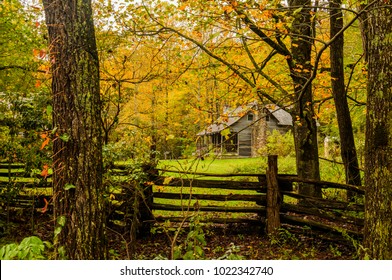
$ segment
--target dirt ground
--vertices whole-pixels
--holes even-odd
[[[231,225],[205,225],[200,228],[205,243],[201,246],[204,259],[218,259],[236,257],[249,260],[270,259],[276,260],[285,259],[322,260],[329,259],[340,260],[357,258],[356,244],[360,241],[350,240],[334,234],[324,233],[298,227],[284,225],[275,238],[271,238],[264,233],[264,229],[259,226],[252,226],[245,224],[235,224]],[[108,230],[108,242],[111,259],[165,259],[170,258],[172,248],[177,245],[185,244],[190,228],[185,226],[172,244],[175,233],[175,226],[165,233],[161,227],[153,227],[152,233],[139,237],[133,244],[130,239],[130,234],[126,232],[121,234],[114,230]],[[32,222],[22,220],[13,223],[9,228],[9,233],[3,232],[0,237],[0,247],[8,243],[21,241],[24,237],[35,235],[46,241],[51,241],[53,237],[53,221],[47,216],[35,219],[34,232],[32,232]]]
[[[240,224],[238,225],[216,225],[203,228],[206,243],[203,249],[205,255],[204,259],[218,259],[227,258],[232,255],[248,260],[306,260],[310,259],[317,260],[334,260],[357,259],[356,254],[355,245],[352,240],[347,240],[338,236],[319,232],[315,232],[309,229],[305,230],[301,228],[284,226],[278,233],[276,237],[271,238],[266,235],[261,227]],[[172,242],[175,232],[164,233],[159,232],[137,239],[133,258],[138,259],[170,258]],[[121,242],[118,234],[109,234],[113,239],[109,242],[113,244],[112,249],[118,247],[115,250],[119,257],[127,258],[127,252],[124,247],[118,248],[119,243],[125,244],[124,240]],[[189,232],[189,228],[184,228],[182,234],[180,234],[175,245],[180,245],[185,243],[186,237]]]

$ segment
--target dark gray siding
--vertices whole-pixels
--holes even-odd
[[[287,132],[291,129],[291,126],[286,126],[278,125],[278,122],[276,118],[272,115],[270,115],[269,120],[268,119],[267,124],[268,130],[271,134],[273,130],[277,130],[278,131],[282,134],[286,133]]]
[[[235,123],[232,127],[232,131],[235,132],[239,132],[238,137],[238,141],[239,147],[238,152],[239,156],[250,157],[252,154],[252,128],[253,127],[249,126],[252,122],[253,121],[248,120],[248,114],[253,114],[250,112],[242,118]]]

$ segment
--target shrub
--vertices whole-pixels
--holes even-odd
[[[48,242],[43,242],[39,237],[33,236],[24,238],[20,244],[12,243],[13,244],[8,244],[4,246],[0,249],[0,260],[35,260],[46,259],[46,256],[44,254],[45,247],[51,247],[51,244]]]
[[[267,138],[267,145],[258,150],[258,153],[262,155],[276,155],[285,157],[288,156],[294,156],[295,154],[295,150],[294,139],[292,134],[291,131],[286,132],[288,133],[282,134],[277,130],[273,130],[272,133],[269,134]]]

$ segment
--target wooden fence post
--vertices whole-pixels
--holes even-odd
[[[152,186],[154,181],[158,178],[158,172],[154,165],[149,165],[147,164],[142,166],[143,172],[147,173],[147,181],[141,186],[143,189],[143,194],[142,201],[139,202],[139,206],[140,220],[141,224],[140,233],[143,235],[149,234],[151,226],[151,222],[154,218],[152,213],[153,197],[153,190]]]
[[[280,218],[281,196],[280,192],[277,178],[278,172],[277,159],[277,155],[268,155],[268,167],[266,172],[267,184],[267,212],[266,216],[267,224],[267,234],[272,235],[276,234],[277,230],[280,226]]]

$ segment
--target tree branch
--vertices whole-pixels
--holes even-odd
[[[257,88],[257,93],[260,94],[272,102],[278,105],[278,101],[271,96],[266,92],[263,90],[259,88],[258,89],[255,83],[254,83],[236,68],[235,65],[231,64],[223,59],[212,52],[205,46],[203,44],[188,36],[175,29],[168,27],[164,27],[166,30],[172,32],[185,39],[191,42],[197,46],[204,52],[208,55],[221,63],[226,66],[237,75],[244,81],[249,84],[252,88]]]
[[[243,43],[244,48],[248,56],[255,68],[257,72],[258,73],[274,86],[282,93],[286,95],[290,95],[289,94],[285,89],[281,87],[281,85],[274,80],[262,71],[262,68],[259,67],[253,56],[250,51],[246,42],[246,40],[243,36],[241,39]]]
[[[300,101],[305,93],[307,88],[317,76],[317,73],[318,65],[321,59],[321,57],[324,51],[340,36],[369,8],[377,2],[377,0],[373,0],[372,2],[367,5],[364,9],[359,12],[337,33],[336,33],[334,37],[330,39],[330,41],[325,43],[323,47],[321,48],[316,57],[315,62],[311,76],[309,78],[301,90],[301,93],[299,94],[298,101]]]
[[[278,43],[274,41],[269,37],[259,28],[257,26],[244,12],[243,10],[239,9],[238,4],[234,5],[233,1],[230,1],[231,4],[235,11],[236,11],[237,15],[241,17],[243,22],[248,26],[250,30],[251,30],[266,43],[280,54],[284,56],[291,56],[291,54],[289,50],[284,45]]]
[[[26,71],[36,72],[43,73],[47,73],[47,71],[42,70],[38,69],[34,70],[28,68],[28,67],[16,65],[8,65],[6,66],[0,66],[0,71],[5,70],[14,69],[18,69]]]

